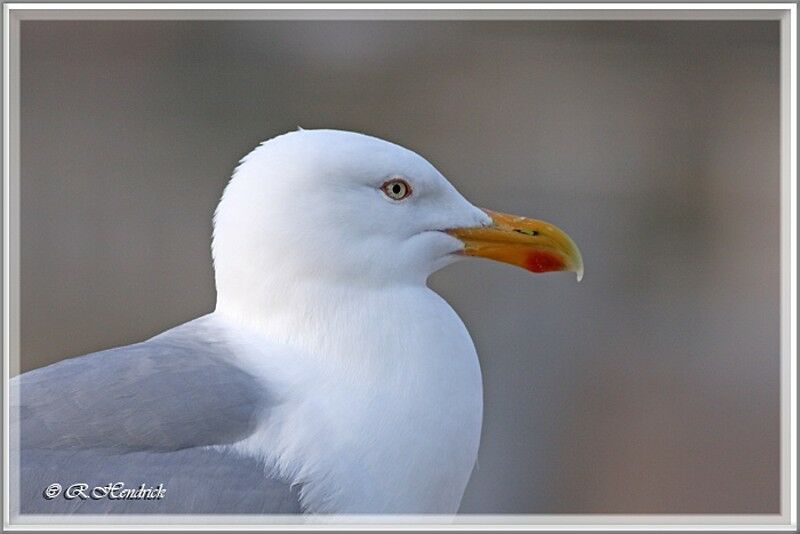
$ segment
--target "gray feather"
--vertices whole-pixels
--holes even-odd
[[[253,432],[256,414],[268,413],[268,408],[276,402],[253,377],[232,363],[232,349],[223,330],[205,316],[144,342],[74,358],[21,375],[11,380],[11,424],[19,430],[20,445],[18,473],[21,489],[16,509],[23,513],[300,513],[297,493],[286,482],[268,478],[263,465],[212,446],[238,442]],[[49,484],[58,483],[65,487],[75,483],[86,483],[91,488],[121,481],[128,487],[165,485],[166,491],[162,500],[63,499],[46,499],[42,493]]]

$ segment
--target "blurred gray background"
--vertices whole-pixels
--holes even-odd
[[[779,509],[779,34],[778,22],[330,21],[23,21],[21,30],[22,370],[28,370],[75,355],[140,340],[213,309],[215,299],[209,249],[212,211],[237,160],[262,140],[300,126],[352,129],[392,140],[424,154],[475,204],[553,221],[570,233],[583,251],[587,274],[580,285],[569,275],[536,275],[494,262],[468,260],[436,274],[430,283],[453,304],[469,327],[482,359],[486,404],[482,449],[461,510],[470,513],[777,513]]]

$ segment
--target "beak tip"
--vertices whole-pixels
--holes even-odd
[[[579,251],[577,254],[578,255],[577,259],[575,272],[576,272],[577,281],[580,282],[582,281],[584,274],[584,266],[582,258]],[[577,251],[577,246],[576,249]]]
[[[582,281],[584,274],[584,264],[582,256],[578,248],[571,239],[567,237],[574,251],[573,261],[575,266],[574,272],[575,271],[578,283]]]

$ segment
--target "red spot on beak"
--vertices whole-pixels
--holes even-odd
[[[524,264],[524,268],[535,273],[539,273],[563,270],[565,266],[563,261],[558,257],[552,253],[540,251],[536,251],[529,254],[526,259]]]

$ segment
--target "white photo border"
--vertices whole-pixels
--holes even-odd
[[[482,530],[577,531],[581,530],[656,531],[797,531],[797,100],[797,36],[796,3],[220,3],[4,3],[3,16],[3,466],[3,530],[175,530],[179,531],[324,530]],[[253,19],[428,19],[653,20],[721,20],[780,20],[781,33],[781,156],[780,249],[781,277],[781,396],[781,495],[780,514],[705,515],[701,514],[639,515],[630,514],[536,515],[380,516],[286,516],[210,515],[38,516],[10,517],[9,500],[9,394],[7,386],[12,363],[19,361],[19,20],[70,19]]]

